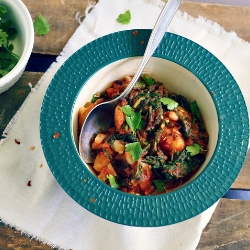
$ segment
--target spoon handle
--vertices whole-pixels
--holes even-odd
[[[143,58],[140,65],[131,82],[124,91],[119,97],[119,100],[125,98],[130,92],[140,76],[142,72],[149,60],[161,41],[167,29],[177,10],[181,2],[181,0],[168,0],[168,1],[165,5],[153,29],[146,48]]]

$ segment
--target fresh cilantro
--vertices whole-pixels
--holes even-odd
[[[172,99],[166,97],[164,98],[160,98],[160,101],[165,105],[167,105],[168,110],[172,110],[178,106],[178,103]]]
[[[17,31],[16,29],[12,27],[12,22],[11,20],[7,20],[3,22],[2,19],[7,12],[7,10],[4,6],[0,6],[0,78],[4,76],[10,72],[15,66],[19,60],[19,56],[13,53],[14,46],[9,42],[12,40],[16,37]]]
[[[187,146],[186,149],[190,154],[192,156],[194,156],[198,154],[202,151],[203,151],[203,149],[199,144],[195,143],[191,146]]]
[[[120,14],[117,19],[118,22],[124,24],[129,24],[131,19],[131,14],[129,10],[127,10],[124,14]]]
[[[141,151],[142,153],[142,149],[140,143],[141,142],[132,142],[134,143],[129,143],[125,145],[125,151],[130,153],[132,157],[133,161],[137,161],[140,157]]]
[[[122,108],[121,108],[124,114],[130,116],[134,115],[135,112],[134,112],[133,108],[129,105],[124,105],[126,106],[122,106]]]
[[[116,181],[115,177],[112,175],[110,174],[106,176],[108,179],[111,187],[117,189],[120,187],[118,183]]]
[[[35,20],[33,24],[34,24],[34,30],[37,35],[40,36],[48,34],[48,33],[50,30],[50,25],[46,18],[42,15],[40,14]]]
[[[152,86],[155,82],[153,78],[151,76],[147,77],[146,75],[142,74],[141,76],[145,82],[148,86]]]
[[[0,6],[0,19],[3,15],[4,17],[4,15],[7,11],[7,10],[4,6]]]
[[[165,191],[165,181],[163,180],[157,179],[153,181],[155,186],[158,191],[163,192]]]
[[[126,121],[133,132],[137,131],[135,130],[139,128],[140,128],[142,118],[140,112],[135,112],[131,106],[127,105],[124,106],[120,108],[126,116]]]
[[[0,29],[0,47],[4,46],[5,47],[7,43],[8,35],[7,33]]]

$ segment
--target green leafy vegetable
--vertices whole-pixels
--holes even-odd
[[[141,142],[133,142],[135,143],[130,143],[125,145],[125,151],[130,153],[132,157],[133,161],[137,161],[140,157],[141,151],[142,153],[142,149],[140,143]]]
[[[143,74],[141,76],[145,82],[148,86],[152,86],[155,82],[153,78],[151,76],[147,77]]]
[[[0,78],[4,76],[10,72],[15,66],[19,60],[19,56],[14,53],[13,52],[14,46],[9,42],[14,39],[15,39],[17,33],[16,29],[12,27],[12,21],[8,20],[4,22],[2,21],[2,17],[7,13],[7,9],[3,6],[0,6]]]
[[[196,101],[194,101],[191,103],[190,104],[191,111],[194,116],[200,120],[201,120],[201,115]]]
[[[127,10],[124,14],[120,14],[117,19],[118,22],[124,24],[129,24],[131,19],[131,14],[129,10]]]
[[[0,6],[0,19],[3,15],[4,17],[4,15],[7,11],[7,10],[4,6]]]
[[[106,176],[108,179],[111,187],[117,189],[120,187],[118,183],[116,181],[115,177],[112,175],[110,174]]]
[[[48,34],[48,33],[50,30],[50,25],[46,18],[44,16],[40,14],[35,20],[34,23],[34,30],[37,35],[40,36]]]
[[[130,116],[131,116],[135,113],[132,107],[128,105],[124,105],[126,106],[122,106],[122,108],[121,108],[124,114]]]
[[[163,192],[165,191],[165,181],[160,179],[157,179],[153,181],[155,186],[158,191]]]
[[[180,106],[188,112],[190,112],[191,114],[190,103],[187,98],[182,95],[177,94],[173,93],[170,93],[168,97],[171,99],[172,99],[177,102],[179,106]]]
[[[194,102],[190,103],[190,108],[194,118],[194,120],[198,120],[199,122],[199,123],[201,130],[205,130],[205,126],[203,122],[199,108],[196,101],[192,101]]]
[[[135,112],[131,106],[130,105],[126,105],[122,107],[121,108],[121,109],[126,116],[126,121],[133,132],[137,131],[135,130],[139,128],[140,128],[142,118],[140,112]]]
[[[199,144],[195,143],[191,146],[187,146],[186,149],[190,154],[192,156],[199,154],[202,150],[203,152],[203,149]]]
[[[104,96],[104,92],[98,92],[95,94],[93,94],[91,101],[93,103],[95,103],[96,100],[103,97]]]
[[[165,105],[167,105],[167,108],[170,110],[172,110],[178,106],[178,103],[172,99],[166,97],[164,98],[160,98],[160,101]]]

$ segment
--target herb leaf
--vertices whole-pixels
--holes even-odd
[[[203,152],[203,149],[199,144],[195,143],[191,146],[187,146],[186,149],[190,154],[192,156],[199,154],[202,150]]]
[[[194,102],[190,103],[190,108],[194,118],[194,121],[197,120],[199,121],[199,123],[201,130],[205,130],[205,126],[203,122],[199,108],[196,101],[192,101]]]
[[[0,19],[7,11],[7,10],[4,6],[0,6]]]
[[[191,111],[194,116],[200,120],[202,120],[201,116],[200,111],[199,109],[196,101],[194,101],[191,103],[190,104]]]
[[[131,14],[129,10],[127,10],[124,14],[120,14],[117,19],[118,22],[124,24],[129,24],[131,19]]]
[[[122,106],[121,108],[124,114],[130,116],[131,116],[135,113],[133,109],[130,105],[124,105],[126,106]]]
[[[133,132],[135,132],[137,128],[139,128],[140,127],[142,118],[140,112],[135,112],[131,106],[127,105],[121,107],[121,109],[126,116],[126,121]]]
[[[125,151],[130,153],[132,157],[133,161],[137,161],[140,157],[141,151],[142,153],[142,149],[140,143],[141,142],[136,142],[132,143],[129,143],[125,145]]]
[[[118,189],[120,186],[119,185],[116,181],[115,177],[112,175],[110,174],[106,176],[108,179],[111,187],[114,188]]]
[[[142,74],[141,76],[145,82],[148,86],[152,86],[155,82],[153,78],[151,76],[147,77],[146,75]]]
[[[168,110],[172,110],[178,106],[178,103],[172,99],[166,97],[164,98],[160,98],[160,101],[165,105],[167,105]]]
[[[35,20],[33,26],[34,24],[34,30],[38,36],[47,35],[50,30],[50,25],[46,18],[42,15],[40,14]]]
[[[161,192],[165,191],[165,181],[160,179],[157,179],[153,181],[155,186],[157,190]]]
[[[5,47],[7,44],[7,40],[8,36],[7,33],[0,29],[0,47],[3,46]]]

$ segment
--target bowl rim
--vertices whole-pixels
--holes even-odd
[[[6,84],[7,84],[16,77],[23,71],[28,61],[32,51],[34,43],[34,33],[33,22],[30,14],[27,8],[24,3],[20,0],[10,0],[12,1],[4,2],[0,1],[0,5],[4,4],[5,5],[11,8],[17,15],[18,16],[22,18],[22,22],[26,24],[24,25],[23,25],[25,41],[24,48],[22,51],[22,53],[18,62],[12,70],[7,74],[1,78],[0,79],[0,87],[2,87]]]
[[[145,29],[136,29],[116,32],[99,38],[84,46],[67,59],[54,76],[47,90],[43,101],[40,118],[40,133],[42,146],[44,154],[51,171],[64,190],[79,204],[91,212],[110,221],[131,226],[154,227],[174,224],[191,218],[206,210],[221,198],[230,187],[239,174],[245,159],[248,147],[249,135],[249,123],[247,110],[243,96],[234,78],[224,65],[210,52],[198,44],[182,36],[167,32],[153,56],[166,59],[175,62],[192,72],[207,88],[214,102],[220,122],[218,140],[215,152],[205,169],[196,179],[184,186],[172,192],[155,196],[138,196],[125,193],[114,189],[103,183],[91,174],[80,158],[72,138],[71,129],[71,121],[74,104],[80,90],[84,84],[96,71],[112,62],[128,57],[143,55],[151,30]],[[57,131],[61,135],[55,140],[52,135]],[[240,151],[236,154],[232,149],[236,147]],[[133,31],[138,31],[138,36],[134,38]],[[236,107],[233,113],[229,107]],[[64,110],[68,105],[72,109]],[[145,41],[144,46],[139,42]],[[82,178],[78,178],[79,172]],[[240,103],[241,108],[237,109]]]

